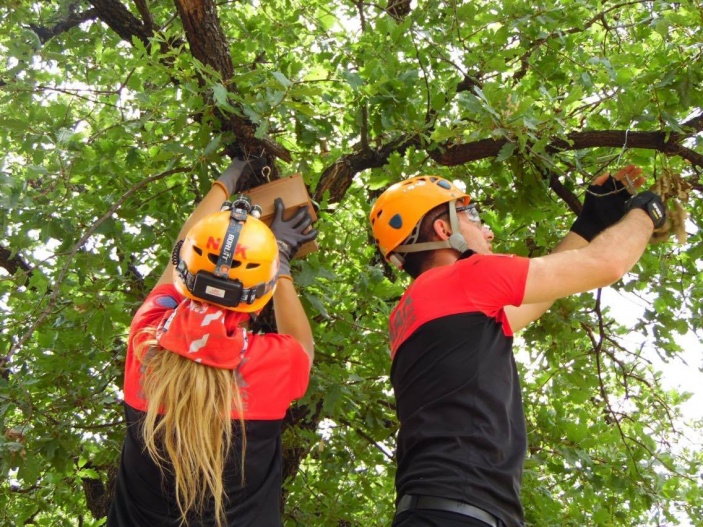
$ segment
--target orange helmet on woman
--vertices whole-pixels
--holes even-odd
[[[174,284],[177,290],[186,297],[210,303],[230,310],[249,313],[261,310],[274,294],[279,266],[278,248],[275,236],[266,224],[248,213],[248,206],[236,201],[233,206],[227,202],[222,211],[208,215],[196,223],[188,232],[184,240],[174,248],[174,262],[177,276]]]
[[[402,270],[404,260],[402,253],[417,252],[450,247],[462,252],[469,248],[459,230],[455,207],[457,201],[462,205],[468,205],[470,197],[450,182],[440,177],[423,175],[414,177],[394,184],[382,193],[373,206],[369,217],[376,242],[384,258]],[[420,243],[415,243],[413,235],[418,229],[425,214],[435,207],[444,203],[449,204],[450,225],[453,233],[448,240]]]

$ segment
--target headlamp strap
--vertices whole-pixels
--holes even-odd
[[[261,283],[251,288],[246,289],[242,289],[242,293],[241,302],[244,303],[251,304],[257,299],[262,297],[270,291],[272,287],[277,283],[275,278],[270,281],[265,283]]]
[[[214,272],[214,275],[220,278],[229,278],[229,273],[240,234],[247,217],[246,211],[238,208],[233,208],[231,211],[230,219],[223,243]]]
[[[252,209],[246,197],[241,197],[232,203],[225,202],[221,210],[230,210],[230,216],[222,247],[218,256],[215,268],[213,273],[201,270],[194,274],[189,271],[184,261],[173,259],[176,270],[186,287],[196,298],[227,307],[235,307],[241,304],[251,304],[271,291],[277,281],[275,277],[268,282],[261,283],[249,288],[244,288],[242,282],[237,279],[230,279],[229,274],[240,235],[249,213]],[[180,244],[176,247],[180,251]]]

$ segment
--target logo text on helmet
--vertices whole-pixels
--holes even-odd
[[[238,244],[235,249],[235,255],[234,253],[235,259],[237,256],[241,256],[241,258],[245,259],[247,258],[246,253],[248,247],[241,245],[243,244]]]
[[[215,238],[211,236],[208,239],[206,247],[208,249],[212,249],[216,251],[219,250],[220,245],[221,241],[221,238]]]
[[[228,233],[228,234],[223,251],[224,252],[230,253],[233,244],[235,239],[235,234],[233,233]]]

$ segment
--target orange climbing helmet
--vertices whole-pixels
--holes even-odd
[[[459,230],[455,207],[457,202],[465,207],[470,201],[470,196],[445,179],[437,176],[421,175],[393,184],[379,197],[373,206],[369,217],[376,242],[384,258],[402,270],[404,260],[401,253],[417,252],[450,247],[463,252],[468,248]],[[411,236],[418,228],[425,214],[435,207],[444,203],[449,203],[450,221],[453,233],[449,240],[421,243],[415,243]]]
[[[209,215],[197,222],[188,232],[184,240],[178,243],[174,249],[172,258],[176,269],[175,287],[185,297],[210,303],[230,310],[249,313],[261,310],[273,295],[277,281],[279,262],[278,246],[274,234],[263,222],[251,215],[247,200],[239,199],[232,204],[226,201],[221,211]]]

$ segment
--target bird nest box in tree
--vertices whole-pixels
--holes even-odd
[[[318,219],[303,179],[301,175],[297,173],[291,176],[278,179],[243,192],[250,200],[253,205],[258,205],[261,209],[261,220],[269,226],[273,220],[274,210],[274,199],[281,197],[285,206],[283,218],[288,219],[296,213],[301,206],[307,206],[311,217],[314,222]],[[318,243],[314,240],[302,245],[296,254],[295,258],[301,258],[319,249]]]

